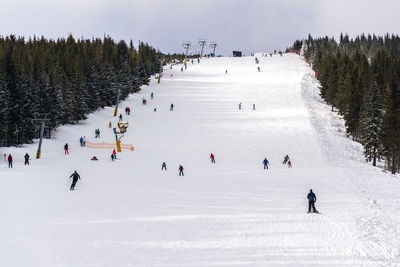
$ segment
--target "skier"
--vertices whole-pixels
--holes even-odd
[[[108,125],[110,129],[111,127],[112,129],[112,122],[110,121]]]
[[[125,110],[125,115],[128,115],[128,107],[126,107]]]
[[[76,184],[79,178],[80,179],[81,179],[79,174],[78,174],[76,170],[69,178],[72,178],[73,180],[71,185],[70,190],[74,190]]]
[[[259,73],[261,71],[259,65],[257,68]]]
[[[213,153],[210,154],[211,163],[215,163],[215,157]]]
[[[240,102],[238,106],[239,110],[241,110],[242,103]]]
[[[69,155],[68,144],[67,142],[64,146],[64,153]]]
[[[112,154],[113,156],[114,154],[114,159],[116,159],[117,155],[116,149],[113,149]]]
[[[284,158],[284,162],[283,160],[282,164],[286,164],[290,159],[288,155],[287,154]]]
[[[7,159],[8,161],[8,168],[13,168],[12,161],[13,163],[13,159],[11,155],[10,153]]]
[[[197,62],[200,63],[200,58],[199,59],[198,57]]]
[[[154,93],[152,91],[151,95],[151,99],[155,98],[154,97]]]
[[[181,67],[181,72],[183,72],[183,67]]]
[[[288,160],[288,168],[292,168],[292,164],[290,160]]]
[[[167,171],[167,167],[165,162],[163,162],[162,165],[162,169],[160,170],[163,170]]]
[[[316,200],[316,196],[313,192],[311,188],[310,191],[310,192],[307,196],[307,198],[309,202],[309,208],[308,213],[312,213],[310,212],[316,213],[320,213],[316,210],[315,205]],[[313,211],[310,210],[313,209]]]
[[[182,165],[180,165],[178,171],[179,169],[179,176],[184,176],[184,172],[183,174],[184,169]]]
[[[128,115],[130,115],[130,111],[131,111],[130,107],[127,107],[127,111]]]
[[[111,156],[112,161],[114,161],[115,158],[116,160],[116,155],[112,153]]]
[[[29,165],[29,161],[30,157],[28,153],[26,153],[24,157],[25,160],[24,165]]]
[[[172,102],[170,106],[170,111],[173,111],[174,109],[174,104]]]
[[[256,107],[254,103],[253,106],[253,110],[256,110]]]
[[[122,121],[123,119],[122,114],[120,114],[119,117],[119,121]]]
[[[158,109],[154,108],[153,112],[157,112],[157,110]]]
[[[225,74],[228,74],[228,71],[226,69]]]
[[[266,157],[263,161],[263,163],[264,169],[268,169],[269,162]]]
[[[100,129],[97,129],[97,133],[99,139],[100,137]]]
[[[83,137],[80,137],[79,142],[80,140],[80,145],[83,146]]]

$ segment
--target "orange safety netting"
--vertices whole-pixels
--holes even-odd
[[[86,143],[87,148],[100,149],[112,149],[116,148],[116,144],[114,143],[109,143],[103,142],[99,143],[87,142]],[[134,146],[131,144],[121,144],[121,149],[127,149],[133,151],[134,151]]]

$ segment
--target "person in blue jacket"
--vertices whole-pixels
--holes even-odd
[[[268,169],[269,162],[266,157],[263,161],[264,169]]]

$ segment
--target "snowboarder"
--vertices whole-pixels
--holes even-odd
[[[266,157],[263,161],[263,163],[264,169],[268,169],[269,162]]]
[[[119,121],[122,121],[123,119],[122,114],[120,114],[119,117]]]
[[[292,164],[290,160],[288,160],[288,168],[292,168]]]
[[[259,65],[257,68],[259,73],[261,71]]]
[[[109,128],[112,128],[112,122],[110,121],[108,125]]]
[[[256,107],[254,103],[253,106],[253,110],[256,110]]]
[[[286,164],[290,159],[288,155],[287,154],[284,158],[284,162],[283,160],[282,164]]]
[[[163,170],[167,171],[167,167],[165,161],[164,163],[163,161],[161,170]]]
[[[179,169],[179,176],[184,176],[184,171],[183,173],[184,169],[182,165],[180,165],[178,171]]]
[[[8,168],[13,168],[12,161],[13,163],[13,157],[11,155],[10,153],[7,159],[8,161]]]
[[[73,180],[71,185],[70,190],[74,190],[76,184],[79,178],[80,179],[81,179],[79,174],[78,174],[76,170],[69,178],[72,178]]]
[[[64,146],[64,153],[69,155],[68,144],[67,142]]]
[[[213,153],[210,154],[211,163],[215,163],[215,157]]]
[[[151,95],[151,99],[155,98],[154,97],[154,93],[152,91]]]
[[[320,213],[316,210],[315,205],[316,200],[316,196],[313,192],[311,188],[310,191],[308,195],[307,194],[307,198],[309,202],[309,208],[308,213],[312,213],[310,212],[316,213]],[[313,211],[310,210],[313,209]]]
[[[172,102],[170,106],[170,111],[173,111],[174,109],[174,104]]]
[[[241,110],[242,103],[240,102],[238,106],[239,110]]]
[[[26,153],[24,157],[25,160],[24,165],[29,165],[29,161],[30,157],[28,153]]]

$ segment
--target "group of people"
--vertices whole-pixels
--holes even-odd
[[[284,161],[281,163],[285,165],[286,163],[290,169],[291,167],[292,169],[292,164],[290,159],[288,155],[287,154],[284,158]],[[267,158],[266,157],[263,161],[263,163],[264,169],[268,169],[268,167],[270,164]]]
[[[7,157],[7,154],[4,154],[4,162],[5,160],[8,164],[8,168],[13,168],[13,158],[11,154],[10,153]],[[29,165],[29,163],[30,157],[28,153],[27,152],[24,156],[24,165]]]

